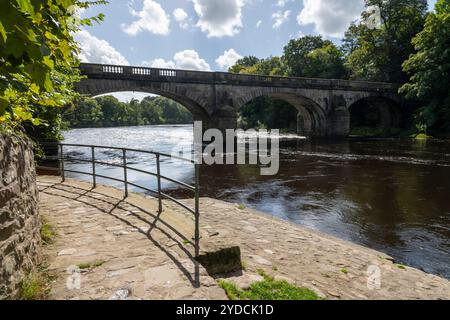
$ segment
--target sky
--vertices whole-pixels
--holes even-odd
[[[364,8],[364,0],[165,0],[110,0],[108,5],[96,6],[81,13],[84,18],[101,13],[105,13],[105,21],[92,27],[85,27],[75,35],[75,39],[80,43],[81,51],[80,59],[84,62],[157,67],[213,71],[225,71],[243,56],[251,55],[263,58],[282,54],[283,48],[289,40],[306,34],[320,35],[335,42],[339,43],[351,22],[357,20]],[[122,95],[118,98],[128,100],[131,95]],[[437,0],[429,0],[430,8]]]

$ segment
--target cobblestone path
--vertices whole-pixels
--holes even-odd
[[[100,187],[91,191],[88,184],[72,180],[60,185],[58,178],[41,177],[39,183],[41,194],[41,211],[55,227],[58,235],[54,243],[46,248],[51,270],[59,275],[52,292],[53,297],[59,299],[108,299],[128,292],[128,299],[226,299],[224,293],[202,267],[194,263],[191,240],[193,233],[193,222],[191,217],[171,203],[164,203],[165,210],[158,220],[156,216],[156,200],[133,194],[123,202],[121,192],[112,188]],[[327,299],[450,299],[450,281],[415,269],[395,264],[392,258],[382,253],[304,228],[249,209],[241,210],[235,205],[212,199],[201,199],[201,211],[202,243],[206,247],[210,244],[240,246],[245,270],[227,279],[245,288],[252,282],[259,280],[258,269],[264,269],[268,274],[311,289]],[[79,290],[67,290],[68,267],[77,266],[93,266],[81,271],[81,286]]]

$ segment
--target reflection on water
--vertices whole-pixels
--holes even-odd
[[[450,141],[416,141],[394,140],[319,142],[296,139],[282,142],[280,173],[274,177],[260,176],[259,166],[203,166],[201,172],[202,195],[237,202],[274,215],[390,254],[399,262],[450,278]],[[149,126],[139,127],[71,130],[65,134],[65,143],[76,143],[115,146],[171,153],[174,146],[188,147],[192,146],[192,126]],[[189,183],[193,182],[194,170],[187,164],[166,158],[162,165],[162,174]],[[129,162],[133,167],[152,171],[156,170],[154,158],[148,155],[129,153]],[[153,188],[157,185],[152,177],[130,172],[130,181]],[[120,152],[104,150],[97,152],[96,157],[117,163],[122,161]],[[119,168],[103,168],[99,166],[97,172],[121,177],[123,170]],[[78,163],[70,165],[82,171],[90,170],[90,164]],[[71,154],[80,153],[88,158],[90,150],[68,149]],[[163,187],[184,196],[173,184],[167,183]],[[107,184],[120,185],[110,181],[99,181]]]

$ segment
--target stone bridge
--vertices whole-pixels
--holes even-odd
[[[208,72],[164,69],[129,66],[120,66],[93,64],[81,64],[80,69],[85,78],[77,85],[76,90],[82,94],[93,96],[115,92],[128,91],[146,92],[167,97],[185,106],[193,115],[196,121],[203,121],[204,128],[236,129],[238,113],[241,107],[256,98],[263,96],[268,96],[286,101],[298,110],[297,122],[299,134],[312,137],[344,137],[349,134],[352,108],[371,108],[377,110],[379,127],[395,127],[400,125],[402,100],[398,93],[398,86],[393,84],[356,81],[245,75],[220,72]]]

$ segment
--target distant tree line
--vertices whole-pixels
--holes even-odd
[[[450,0],[438,0],[434,12],[427,12],[427,0],[366,0],[366,10],[362,13],[360,23],[352,23],[345,35],[341,46],[337,46],[332,42],[319,36],[306,36],[292,40],[286,45],[282,56],[264,59],[248,56],[239,60],[228,70],[234,73],[285,76],[380,81],[398,83],[403,85],[400,92],[409,99],[409,104],[416,106],[410,125],[415,132],[434,134],[450,133]],[[261,97],[251,102],[242,109],[239,121],[242,127],[251,127],[260,126],[264,127],[295,128],[296,110],[282,101]],[[381,18],[378,25],[373,24],[373,8],[378,8]]]
[[[76,102],[74,106],[67,109],[62,113],[63,126],[67,128],[115,127],[120,126],[156,125],[163,124],[187,124],[193,122],[193,118],[191,113],[181,105],[169,99],[162,97],[149,96],[140,101],[134,99],[129,102],[122,102],[112,96],[103,96],[95,98],[83,98]]]

